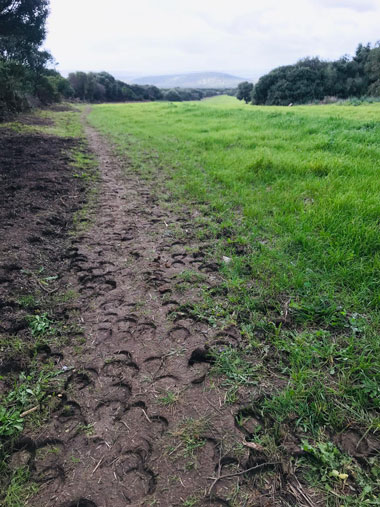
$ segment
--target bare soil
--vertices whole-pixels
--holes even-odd
[[[45,273],[53,274],[59,278],[67,268],[63,253],[65,246],[69,244],[67,234],[71,227],[73,214],[84,204],[85,187],[72,177],[72,170],[69,166],[70,158],[67,151],[78,145],[75,140],[37,134],[18,133],[12,130],[0,129],[0,185],[1,189],[0,212],[0,236],[1,240],[0,261],[0,334],[4,337],[16,336],[24,341],[26,350],[28,346],[27,322],[25,316],[30,313],[26,307],[17,302],[18,296],[33,293],[42,288],[38,286],[36,273],[43,267]],[[21,351],[18,358],[16,353],[11,355],[2,352],[0,359],[0,375],[27,370],[28,355]]]
[[[101,178],[98,202],[93,212],[93,224],[90,229],[71,238],[67,237],[73,214],[83,203],[84,188],[72,177],[66,152],[74,141],[49,137],[1,132],[0,160],[3,197],[0,208],[0,236],[7,239],[2,246],[0,283],[1,333],[22,333],[26,325],[22,310],[11,295],[36,281],[22,272],[42,264],[59,273],[61,288],[75,288],[80,295],[76,303],[85,337],[84,345],[65,344],[58,350],[45,350],[45,355],[58,357],[59,366],[67,368],[64,387],[57,398],[48,423],[36,432],[31,429],[14,449],[13,461],[28,463],[34,480],[40,484],[39,494],[27,504],[36,506],[85,507],[216,505],[301,505],[294,493],[301,489],[290,469],[267,459],[260,449],[244,445],[258,426],[265,427],[271,421],[262,421],[252,406],[225,404],[225,391],[209,373],[213,363],[207,349],[212,345],[239,347],[242,338],[237,328],[218,329],[193,319],[181,310],[181,296],[176,286],[183,270],[196,270],[204,275],[204,285],[218,285],[217,264],[206,261],[207,244],[200,244],[196,237],[192,211],[185,210],[179,215],[158,204],[151,184],[141,179],[125,160],[118,160],[107,142],[95,131],[87,126],[89,145],[98,158]],[[0,363],[1,372],[25,368],[15,357]],[[284,435],[290,454],[300,452],[297,442]],[[190,287],[183,299],[198,298],[197,289]]]

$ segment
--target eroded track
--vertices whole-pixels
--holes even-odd
[[[215,265],[205,263],[202,247],[194,238],[191,213],[185,211],[180,217],[159,207],[147,185],[131,170],[122,166],[98,133],[87,127],[90,146],[99,158],[101,181],[99,200],[92,229],[74,239],[68,252],[72,281],[80,294],[79,304],[86,342],[79,354],[69,347],[63,349],[60,363],[74,369],[68,374],[61,400],[43,434],[29,445],[29,463],[42,487],[32,505],[87,506],[161,505],[166,506],[183,505],[196,500],[198,505],[228,505],[239,478],[212,479],[260,464],[241,443],[245,435],[244,425],[237,426],[235,409],[223,403],[224,392],[218,389],[208,374],[212,362],[205,345],[239,346],[240,335],[234,327],[223,330],[212,329],[180,312],[173,319],[173,310],[178,309],[180,301],[172,299],[177,277],[184,270],[197,270],[205,275],[205,284],[216,283]],[[178,240],[171,231],[173,223],[186,233],[186,240]]]

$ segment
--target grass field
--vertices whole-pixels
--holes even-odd
[[[281,425],[288,425],[304,436],[304,450],[311,459],[297,462],[310,480],[339,496],[339,479],[331,472],[347,473],[360,492],[355,499],[338,499],[343,505],[379,505],[377,485],[380,469],[376,448],[358,462],[346,443],[337,450],[336,439],[350,431],[358,435],[359,444],[368,438],[375,438],[380,429],[380,356],[379,323],[380,287],[380,104],[353,106],[343,105],[284,107],[247,107],[231,97],[220,97],[197,103],[153,103],[93,106],[90,122],[105,133],[146,177],[163,180],[179,205],[190,204],[200,209],[201,234],[208,236],[213,244],[210,254],[218,260],[227,255],[233,262],[221,264],[224,297],[205,291],[203,303],[192,308],[193,313],[213,324],[235,322],[246,336],[246,350],[224,352],[216,358],[215,371],[226,379],[232,401],[238,388],[233,379],[242,378],[273,379],[273,367],[285,383],[262,402],[261,413],[270,415],[276,421],[269,436],[274,441]],[[263,360],[259,369],[249,367],[258,356]]]

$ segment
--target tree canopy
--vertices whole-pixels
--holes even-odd
[[[341,99],[352,97],[361,97],[367,95],[375,95],[380,96],[380,48],[379,43],[372,48],[370,44],[364,45],[359,43],[354,57],[344,56],[335,61],[330,62],[321,60],[317,57],[300,59],[296,64],[283,66],[274,69],[267,74],[261,77],[253,88],[251,96],[253,104],[278,105],[287,105],[291,103],[306,103],[316,101],[320,101],[326,97],[335,97]],[[246,84],[242,82],[239,87]]]
[[[247,103],[250,102],[253,88],[253,84],[246,81],[239,84],[237,90],[237,94],[236,96],[238,100],[243,100]]]
[[[44,65],[48,59],[48,53],[38,51],[46,35],[46,20],[49,12],[48,8],[49,4],[48,0],[0,0],[0,59],[7,61],[12,60],[32,67],[36,65]]]

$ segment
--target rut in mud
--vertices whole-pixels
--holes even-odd
[[[159,204],[149,183],[141,179],[132,167],[114,155],[108,142],[87,125],[88,144],[99,160],[100,188],[91,228],[72,237],[68,248],[60,256],[67,265],[67,273],[63,273],[61,283],[76,290],[80,294],[75,306],[79,311],[85,339],[80,351],[77,344],[70,343],[56,350],[45,349],[46,358],[56,359],[64,374],[64,388],[57,398],[48,423],[43,429],[26,436],[14,447],[13,462],[27,464],[32,472],[32,479],[39,484],[38,494],[27,503],[35,506],[84,507],[215,505],[296,505],[293,493],[298,486],[279,462],[271,462],[255,444],[245,445],[253,434],[272,422],[262,419],[251,403],[253,392],[247,393],[247,405],[225,403],[226,393],[210,373],[213,361],[210,348],[240,347],[242,338],[235,326],[219,329],[192,318],[180,304],[199,297],[198,288],[190,285],[182,296],[177,284],[181,274],[198,272],[203,278],[203,286],[213,287],[220,283],[217,264],[207,261],[207,244],[199,242],[194,227],[195,212],[184,210],[179,215]]]

